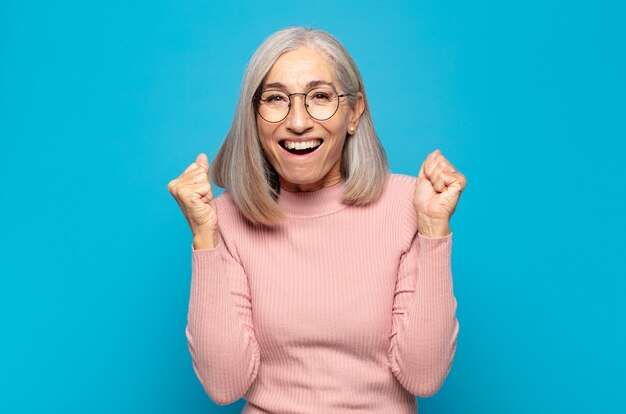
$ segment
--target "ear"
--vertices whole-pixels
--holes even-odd
[[[351,113],[351,117],[349,125],[349,131],[351,127],[352,128],[356,129],[363,113],[365,108],[365,103],[363,94],[359,91],[357,95],[357,100],[352,109]]]

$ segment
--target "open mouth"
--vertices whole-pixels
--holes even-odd
[[[305,155],[313,152],[317,150],[322,144],[324,140],[318,139],[307,141],[308,142],[299,143],[283,140],[279,141],[280,146],[290,153],[297,155]]]

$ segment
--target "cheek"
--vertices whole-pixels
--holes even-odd
[[[332,131],[336,138],[345,138],[349,127],[350,120],[350,116],[349,112],[344,110],[337,116],[336,121],[332,126]]]
[[[263,149],[267,152],[271,136],[271,135],[267,130],[263,128],[263,126],[257,123],[257,131],[259,139],[260,142]]]
[[[347,123],[339,122],[337,122],[330,130],[330,131],[333,136],[334,142],[338,144],[341,148],[345,142],[347,138]]]
[[[274,132],[274,128],[264,128],[259,126],[257,130],[258,131],[259,139],[260,144],[263,151],[268,158],[273,163],[277,158],[280,150],[277,145],[274,144],[273,136]]]

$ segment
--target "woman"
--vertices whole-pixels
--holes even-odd
[[[254,54],[245,75],[233,125],[210,168],[204,153],[167,187],[177,201],[192,230],[192,279],[186,334],[195,372],[209,396],[221,406],[244,397],[248,401],[242,413],[416,413],[416,396],[431,396],[440,388],[451,367],[459,328],[452,286],[450,220],[466,180],[437,149],[425,159],[416,178],[388,172],[387,158],[374,130],[360,74],[348,52],[328,32],[293,26],[270,35]],[[208,175],[226,191],[214,200]]]

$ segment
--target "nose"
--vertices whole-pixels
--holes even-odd
[[[313,127],[313,120],[308,113],[305,107],[305,94],[293,94],[290,98],[290,109],[286,119],[285,120],[285,126],[289,129],[297,133],[302,133]]]

